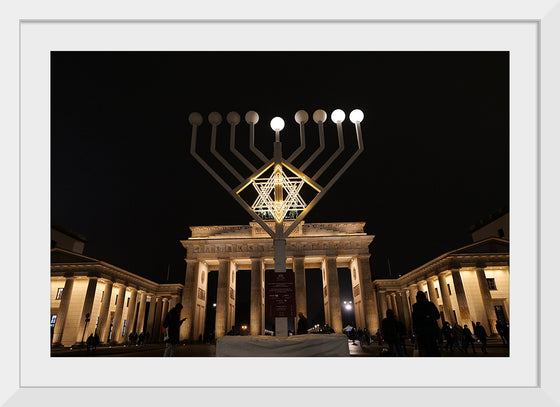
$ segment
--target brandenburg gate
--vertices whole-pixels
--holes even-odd
[[[181,328],[181,340],[195,340],[204,332],[206,315],[208,272],[218,270],[218,277],[215,329],[216,338],[224,336],[231,326],[235,325],[236,272],[242,270],[251,270],[250,335],[264,335],[265,304],[264,291],[266,270],[274,270],[274,251],[273,238],[255,221],[248,225],[232,226],[205,226],[191,227],[192,236],[181,242],[187,251],[187,268],[182,300],[186,313],[194,317],[185,321]],[[349,268],[351,275],[356,326],[367,327],[370,332],[376,332],[379,326],[376,294],[372,286],[369,260],[370,254],[368,248],[374,237],[364,233],[364,222],[334,223],[306,223],[301,221],[286,240],[286,268],[293,270],[295,276],[296,310],[307,316],[305,269],[322,269],[325,320],[337,333],[343,330],[337,268]],[[286,221],[284,227],[289,227],[290,222]]]

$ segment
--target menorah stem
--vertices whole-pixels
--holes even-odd
[[[235,156],[253,173],[257,171],[257,169],[238,151],[235,146],[235,124],[231,124],[230,129],[230,149]]]
[[[305,134],[304,123],[300,121],[299,125],[300,129],[300,145],[292,154],[288,159],[287,161],[291,163],[300,153],[304,151],[306,146],[305,143]]]
[[[325,147],[324,133],[323,122],[318,122],[319,137],[320,143],[319,147],[309,158],[300,168],[302,172],[315,160],[324,149]]]
[[[322,174],[342,152],[344,149],[344,141],[342,127],[342,123],[337,121],[337,131],[339,144],[339,148],[335,152],[325,163],[317,172],[312,178],[313,180],[317,180]]]
[[[250,123],[250,150],[265,163],[270,160],[255,146],[254,137],[254,123]]]
[[[214,156],[239,180],[237,181],[243,182],[244,178],[241,174],[234,169],[221,155],[216,149],[216,140],[217,126],[213,124],[212,128],[211,139],[211,151]]]
[[[273,240],[274,250],[274,273],[286,273],[286,240],[284,236],[284,227],[283,222],[275,222],[275,236]],[[279,337],[288,337],[288,317],[275,317],[275,335]]]

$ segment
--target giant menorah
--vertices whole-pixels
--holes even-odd
[[[319,146],[304,163],[297,167],[292,163],[306,148],[305,126],[309,119],[307,111],[299,110],[295,115],[295,120],[299,125],[300,145],[287,159],[283,158],[282,146],[280,134],[285,124],[281,117],[272,118],[270,125],[275,134],[272,159],[268,157],[255,146],[255,127],[259,120],[259,115],[254,111],[248,111],[244,118],[249,127],[249,149],[263,164],[258,168],[236,148],[236,127],[241,123],[241,116],[236,112],[227,113],[226,119],[230,127],[229,150],[252,174],[247,177],[242,176],[232,163],[225,159],[216,149],[217,130],[222,121],[222,116],[214,111],[207,116],[211,127],[210,152],[237,181],[234,185],[228,182],[203,159],[196,151],[198,127],[203,123],[202,114],[195,112],[190,114],[188,119],[192,127],[192,133],[190,153],[212,176],[251,216],[273,239],[275,272],[286,272],[286,239],[309,212],[313,208],[364,150],[361,129],[361,125],[364,115],[362,111],[357,109],[352,111],[349,117],[355,126],[357,141],[357,149],[335,174],[327,182],[319,183],[320,178],[325,178],[325,172],[335,161],[345,149],[342,123],[345,119],[345,113],[338,108],[331,113],[331,120],[337,125],[338,147],[310,177],[304,173],[325,149],[324,123],[327,119],[327,113],[323,110],[316,110],[313,114],[313,121],[318,125]],[[287,336],[287,318],[276,318],[276,335]],[[252,185],[257,196],[251,205],[240,195]],[[307,204],[301,194],[303,187],[313,191],[311,200]],[[274,221],[274,229],[268,224]]]

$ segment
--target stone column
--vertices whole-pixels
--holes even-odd
[[[236,277],[237,267],[234,262],[230,261],[229,264],[229,269],[227,295],[227,307],[226,316],[227,314],[226,323],[226,333],[233,326],[235,325],[235,308],[236,286]]]
[[[146,332],[150,332],[150,336],[149,341],[154,341],[154,324],[156,305],[156,298],[154,294],[150,294],[150,303],[147,322],[146,328]]]
[[[113,322],[113,329],[112,333],[111,342],[119,343],[122,338],[122,318],[124,302],[126,294],[125,286],[119,283],[119,288],[116,307]]]
[[[217,290],[216,310],[215,331],[215,338],[217,339],[225,335],[227,331],[226,322],[227,324],[227,316],[229,300],[228,301],[229,275],[229,260],[225,259],[220,259],[219,263],[218,279]]]
[[[396,298],[396,294],[397,293],[393,292],[389,294],[390,296],[390,300],[391,308],[393,311],[395,318],[395,319],[399,319],[398,304],[397,306]]]
[[[134,321],[136,314],[136,307],[137,289],[132,287],[130,299],[128,303],[128,307],[127,318],[126,317],[127,323],[124,341],[127,342],[129,334],[133,331],[134,325]]]
[[[338,274],[335,256],[329,256],[325,258],[326,263],[327,281],[327,286],[329,301],[329,309],[331,325],[335,332],[341,333],[343,328],[342,322],[339,287]]]
[[[412,312],[412,306],[417,302],[416,297],[417,294],[419,290],[417,284],[413,284],[408,287],[410,292],[410,308]]]
[[[370,333],[375,333],[380,327],[378,313],[376,292],[373,285],[371,277],[371,270],[369,261],[370,255],[362,255],[358,256],[359,275],[364,305],[365,318],[368,329]]]
[[[78,342],[86,341],[87,337],[85,333],[84,328],[86,328],[85,324],[86,314],[89,314],[90,319],[92,316],[93,302],[94,302],[97,285],[97,278],[90,278],[89,280],[84,302],[82,310],[82,314],[79,323],[77,343]],[[92,323],[91,319],[88,324]],[[92,322],[95,323],[95,321]]]
[[[159,342],[162,337],[162,315],[163,301],[161,297],[157,297],[156,300],[155,314],[154,317],[153,332],[150,337],[153,338],[153,342]]]
[[[57,318],[55,324],[53,336],[53,344],[59,344],[62,338],[63,333],[67,315],[70,302],[72,295],[74,281],[74,277],[69,276],[66,279],[59,308],[57,312]]]
[[[407,297],[406,290],[404,290],[400,292],[401,301],[403,312],[403,314],[402,321],[407,329],[412,327],[411,319],[411,315]]]
[[[170,302],[171,301],[167,298],[163,298],[162,315],[161,320],[163,325],[163,322],[165,319],[169,310]]]
[[[140,304],[138,309],[138,313],[136,327],[136,333],[139,334],[144,331],[144,324],[145,316],[146,302],[147,296],[146,292],[142,291],[140,297]]]
[[[264,335],[264,326],[262,326],[263,298],[262,282],[264,271],[263,261],[262,258],[251,258],[251,281],[250,314],[250,335]]]
[[[438,304],[434,281],[432,278],[428,278],[427,281],[429,296],[429,300],[435,304],[439,312],[439,306]],[[442,323],[441,318],[438,319],[438,324],[441,329]]]
[[[182,302],[183,308],[181,312],[181,319],[186,318],[180,328],[180,340],[192,340],[194,321],[196,302],[196,290],[198,286],[197,279],[197,275],[196,271],[199,266],[198,261],[193,259],[186,259],[187,266],[186,267],[185,281],[182,294]]]
[[[471,317],[467,299],[464,287],[459,269],[456,268],[451,270],[454,288],[459,309],[459,317],[461,320],[461,326],[471,321]]]
[[[438,278],[440,289],[440,294],[442,297],[443,307],[445,319],[450,325],[453,325],[454,320],[453,315],[453,308],[447,284],[446,276],[449,272],[445,271],[438,274]]]
[[[484,270],[484,267],[477,267],[476,270],[477,277],[481,295],[487,318],[487,321],[479,321],[484,325],[489,324],[485,327],[488,334],[494,333],[497,318],[495,312],[495,310],[493,306],[491,294],[488,285]]]
[[[379,294],[381,313],[381,320],[382,320],[386,317],[387,305],[387,294],[385,290],[380,290],[378,294]],[[376,332],[374,332],[369,331],[373,334]]]
[[[308,318],[307,310],[306,295],[306,287],[305,272],[304,257],[293,257],[293,268],[295,280],[296,311],[296,316],[301,312]]]
[[[107,340],[109,330],[110,322],[109,316],[110,302],[112,294],[113,282],[109,281],[105,283],[105,288],[99,315],[98,332],[100,343],[104,343],[108,341]]]
[[[430,279],[427,279],[428,292],[429,296],[429,301],[433,302],[439,310],[438,302],[438,298],[435,287],[434,281],[432,278],[428,278]]]

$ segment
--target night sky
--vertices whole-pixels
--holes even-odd
[[[274,115],[283,117],[287,125],[281,133],[285,158],[299,146],[299,132],[294,117],[295,111],[325,109],[330,119],[325,124],[326,151],[316,161],[324,161],[337,147],[336,128],[329,115],[337,107],[347,112],[344,127],[347,150],[332,170],[337,170],[355,149],[355,133],[347,115],[357,107],[366,114],[362,126],[365,151],[305,219],[306,222],[366,221],[365,232],[376,236],[370,248],[373,279],[399,276],[450,250],[472,242],[469,227],[499,209],[509,207],[509,56],[507,52],[52,52],[51,67],[51,220],[87,237],[85,254],[161,283],[166,282],[169,267],[169,282],[184,282],[185,251],[179,241],[190,236],[189,226],[247,224],[252,219],[233,199],[189,154],[191,129],[186,117],[192,112],[200,112],[206,119],[198,134],[200,151],[210,163],[208,113],[218,111],[224,119],[218,130],[218,150],[228,158],[229,126],[224,118],[229,111],[237,111],[243,117],[248,110],[258,111],[260,119],[256,127],[256,146],[270,158],[274,136],[269,124]],[[310,119],[306,126],[308,150],[295,161],[299,166],[318,146],[317,125]],[[238,276],[238,298],[248,303],[249,271]],[[239,151],[248,145],[248,125],[242,120],[235,134]],[[351,297],[346,274],[341,272],[341,295]],[[321,282],[312,270],[308,276],[308,291]],[[312,324],[321,319],[309,310]]]

